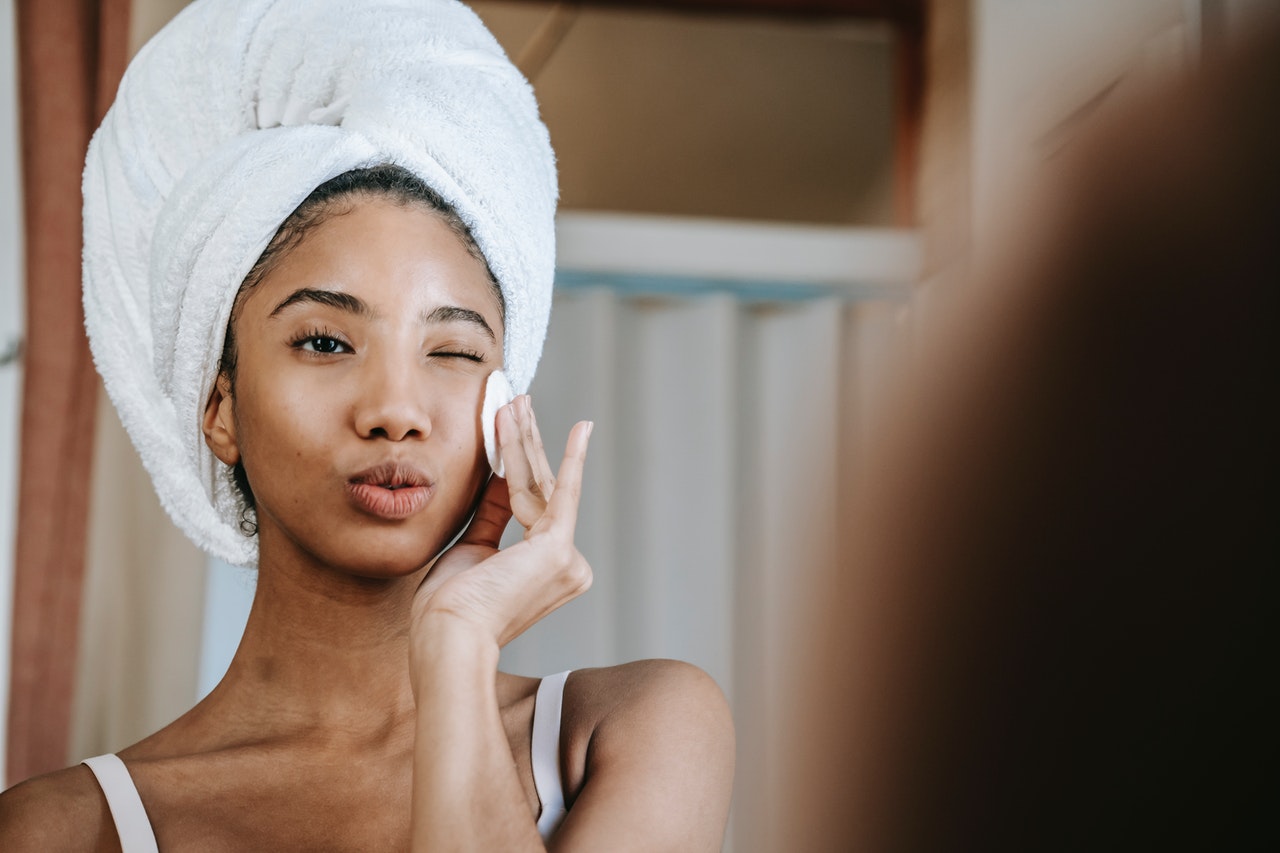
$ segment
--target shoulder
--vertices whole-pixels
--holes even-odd
[[[718,849],[728,813],[734,767],[734,725],[723,692],[709,675],[693,665],[669,660],[646,660],[609,668],[575,671],[566,685],[564,731],[568,737],[563,764],[571,770],[565,787],[575,800],[564,830],[578,841],[571,849],[598,849],[591,845],[612,836],[616,843],[618,827],[635,823],[638,838],[645,838],[650,849],[698,849]],[[592,821],[585,812],[592,812],[606,819]],[[653,822],[654,815],[664,815],[660,826]],[[670,839],[654,836],[666,832]]]
[[[658,659],[638,661],[611,667],[574,671],[566,687],[566,707],[591,717],[599,734],[605,734],[623,720],[629,726],[640,723],[646,728],[661,726],[664,732],[691,730],[727,735],[732,742],[733,724],[723,692],[713,679],[700,668],[684,662]]]
[[[586,711],[594,724],[591,739],[594,759],[609,760],[633,753],[646,756],[670,754],[672,758],[691,755],[688,749],[696,743],[696,752],[707,758],[725,758],[731,766],[734,741],[733,721],[722,690],[706,672],[691,664],[670,660],[644,660],[618,666],[577,672],[570,679],[575,711]]]
[[[85,850],[119,850],[118,839],[105,798],[90,770],[84,764],[29,779],[12,787],[0,794],[0,849],[7,851]]]

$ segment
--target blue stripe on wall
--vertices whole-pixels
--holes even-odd
[[[905,301],[910,294],[907,286],[878,283],[856,284],[845,283],[817,284],[809,282],[767,281],[750,281],[738,279],[711,279],[649,274],[600,273],[571,270],[557,270],[555,283],[557,288],[568,290],[604,287],[624,295],[645,296],[697,296],[715,293],[730,293],[745,301],[776,302],[806,301],[815,299],[836,298],[852,301],[875,300]]]

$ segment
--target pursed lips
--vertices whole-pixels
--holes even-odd
[[[432,479],[420,469],[402,462],[388,462],[364,470],[349,478],[347,490],[357,508],[370,515],[389,520],[399,520],[409,517],[423,508],[429,500],[432,490]]]

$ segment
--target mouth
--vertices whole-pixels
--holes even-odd
[[[370,515],[387,520],[401,520],[418,512],[427,504],[433,491],[431,479],[420,469],[401,463],[387,463],[363,471],[350,478],[347,484],[347,492],[358,509]]]

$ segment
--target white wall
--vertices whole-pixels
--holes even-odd
[[[246,627],[256,585],[256,571],[230,565],[213,557],[207,557],[204,592],[202,628],[196,699],[203,699],[218,683],[226,673]]]
[[[20,339],[23,329],[21,225],[17,125],[15,7],[13,0],[0,0],[0,355]],[[17,459],[21,370],[18,362],[0,366],[0,788],[4,787],[5,736],[7,725],[16,495],[18,470]]]
[[[798,227],[727,221],[563,213],[559,216],[557,293],[544,358],[532,391],[553,466],[571,423],[581,417],[596,420],[575,540],[595,571],[593,590],[539,623],[503,650],[503,667],[529,676],[648,657],[672,657],[700,665],[716,679],[731,700],[738,736],[738,779],[727,851],[750,853],[787,849],[772,787],[784,744],[778,724],[786,701],[784,664],[789,643],[802,634],[794,622],[795,592],[835,563],[842,437],[852,433],[869,395],[860,393],[879,366],[903,287],[919,274],[919,239],[910,232],[869,229]]]

